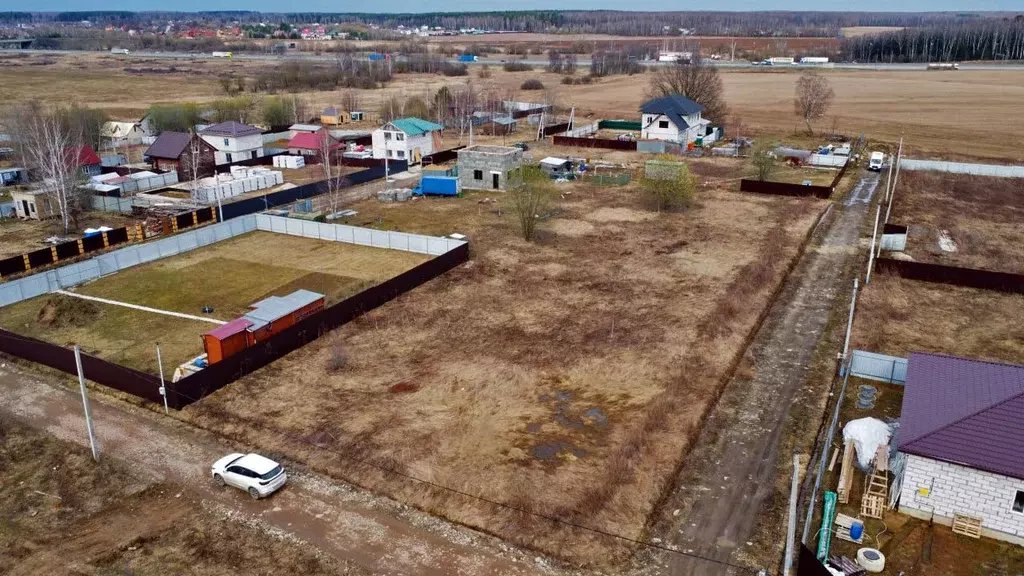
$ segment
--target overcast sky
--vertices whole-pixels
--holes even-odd
[[[153,0],[41,0],[27,4],[19,4],[12,0],[0,0],[0,10],[63,11],[86,10],[169,10],[182,11],[219,10],[352,12],[357,11],[372,12],[475,11],[505,10],[511,7],[509,2],[500,0],[444,0],[434,3],[428,3],[421,0],[393,0],[389,2],[370,3],[330,0],[305,0],[300,3],[283,3],[277,0],[179,0],[170,4]],[[792,0],[719,0],[710,4],[703,2],[681,2],[677,0],[649,0],[638,5],[609,0],[518,0],[514,5],[514,10],[555,9],[624,9],[633,8],[651,11],[670,10],[701,10],[758,11],[772,10],[877,11],[1024,11],[1024,0],[864,0],[854,3],[843,0],[817,0],[813,2],[796,2]]]

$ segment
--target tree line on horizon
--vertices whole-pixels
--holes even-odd
[[[920,28],[910,28],[874,35],[845,39],[841,46],[844,59],[871,62],[951,62],[975,60],[1024,60],[1024,15],[1018,15],[1012,18],[987,19],[955,24],[934,25]]]

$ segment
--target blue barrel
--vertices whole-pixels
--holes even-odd
[[[859,541],[863,534],[863,530],[864,528],[863,523],[859,522],[853,522],[850,527],[850,535],[851,539],[855,541]]]

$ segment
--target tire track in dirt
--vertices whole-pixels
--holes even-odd
[[[361,566],[375,574],[411,575],[516,575],[556,573],[542,558],[529,556],[496,539],[454,525],[329,479],[291,469],[288,486],[268,499],[254,501],[241,491],[218,488],[208,476],[210,463],[233,449],[212,436],[175,422],[165,421],[155,413],[117,405],[93,394],[91,404],[101,457],[124,461],[141,475],[181,485],[205,506],[299,545],[312,545],[324,553]],[[0,365],[0,417],[14,417],[63,440],[88,445],[80,395],[74,390],[46,384]]]
[[[655,526],[672,548],[717,560],[741,564],[740,554],[752,536],[765,501],[775,488],[779,446],[786,419],[795,396],[804,383],[816,348],[838,294],[842,292],[843,272],[851,258],[857,257],[860,231],[879,180],[878,174],[865,174],[851,194],[853,202],[836,201],[837,216],[824,231],[819,231],[784,287],[746,354],[754,369],[753,377],[734,376],[707,420],[692,451],[686,456],[682,473]],[[646,558],[670,574],[683,576],[742,573],[737,569],[678,555]],[[784,538],[785,526],[778,526],[779,538]],[[641,572],[656,570],[652,565]]]

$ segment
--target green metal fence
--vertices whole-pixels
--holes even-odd
[[[619,172],[617,173],[601,173],[593,174],[592,181],[596,184],[610,186],[622,186],[628,184],[632,178],[632,174],[629,172]]]
[[[617,120],[601,120],[599,123],[599,129],[621,130],[632,131],[640,131],[642,128],[641,122],[637,121]]]

